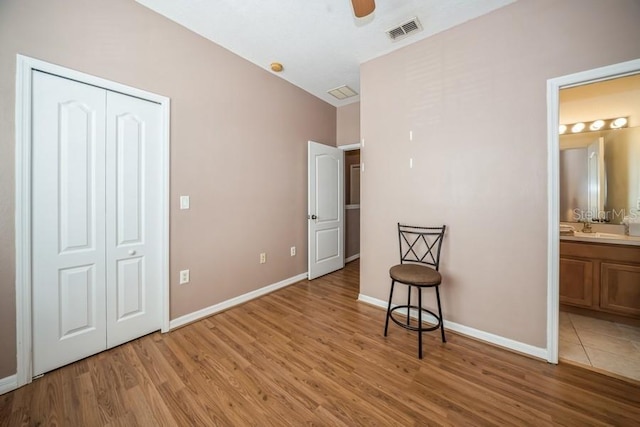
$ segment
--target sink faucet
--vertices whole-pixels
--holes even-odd
[[[587,221],[584,221],[583,223],[583,227],[581,231],[581,232],[586,233],[592,233],[593,231],[591,225],[591,223]]]

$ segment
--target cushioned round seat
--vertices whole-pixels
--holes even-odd
[[[440,284],[442,279],[440,273],[429,267],[423,265],[411,264],[400,264],[392,267],[389,272],[391,278],[396,281],[417,286],[435,286]]]

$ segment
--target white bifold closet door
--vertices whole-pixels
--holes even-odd
[[[161,151],[159,147],[162,125],[161,109],[158,104],[41,72],[33,72],[32,127],[32,240],[33,374],[40,374],[157,330],[161,328],[161,225],[163,208],[161,204]]]

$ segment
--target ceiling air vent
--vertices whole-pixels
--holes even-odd
[[[344,85],[328,91],[329,94],[340,100],[355,96],[357,95],[357,92],[356,92],[348,86]]]
[[[422,27],[417,17],[412,18],[412,19],[386,31],[386,32],[393,42],[394,41],[404,38],[415,32],[422,30]]]

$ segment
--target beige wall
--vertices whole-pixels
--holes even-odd
[[[345,259],[360,254],[360,208],[355,209],[349,209],[345,210]]]
[[[14,126],[15,54],[19,53],[171,97],[171,221],[170,226],[171,318],[175,318],[293,276],[306,272],[306,155],[307,139],[336,145],[336,108],[130,0],[105,0],[88,2],[79,0],[3,0],[0,4],[0,198],[0,349],[0,379],[15,373],[14,169]],[[177,287],[177,271],[186,268],[191,269],[191,284]],[[191,195],[191,210],[178,211],[178,195]],[[258,264],[259,252],[267,252],[267,264]],[[296,245],[298,250],[297,257],[289,257],[289,247]]]
[[[336,110],[337,146],[354,144],[360,142],[360,101],[337,108]]]
[[[388,268],[397,261],[396,221],[420,224],[447,224],[449,228],[443,248],[442,269],[445,278],[442,292],[445,317],[450,321],[542,348],[546,347],[547,234],[547,163],[546,79],[640,57],[640,2],[628,0],[605,2],[598,0],[520,0],[512,5],[361,65],[361,134],[365,141],[361,156],[366,168],[362,176],[361,294],[382,300],[388,298]],[[409,157],[414,159],[414,169],[409,169]],[[409,142],[410,129],[415,139]]]

